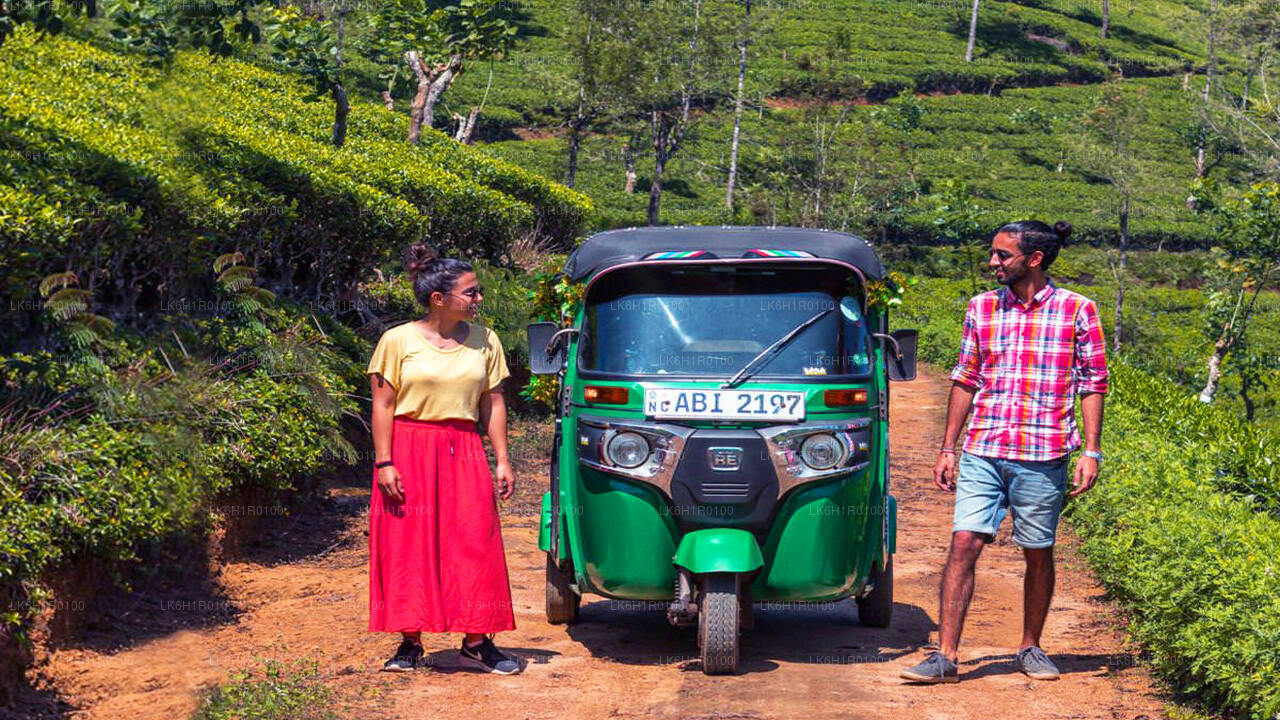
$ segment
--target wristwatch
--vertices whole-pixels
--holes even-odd
[[[1081,453],[1085,457],[1089,457],[1094,459],[1100,463],[1103,461],[1104,457],[1102,453],[1096,451],[1086,450]]]

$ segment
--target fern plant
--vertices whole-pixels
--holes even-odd
[[[38,286],[43,302],[44,315],[63,336],[69,345],[79,354],[97,359],[96,348],[115,330],[115,323],[107,318],[92,312],[92,293],[80,287],[77,275],[73,270],[47,275]]]

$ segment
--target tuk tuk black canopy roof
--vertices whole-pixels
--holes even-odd
[[[588,237],[567,259],[563,272],[573,281],[581,281],[611,267],[642,260],[655,253],[701,251],[720,259],[743,258],[761,258],[753,250],[804,251],[817,257],[844,262],[857,268],[870,279],[881,279],[884,274],[883,266],[871,246],[860,237],[837,231],[806,228],[755,226],[656,226],[605,231]]]

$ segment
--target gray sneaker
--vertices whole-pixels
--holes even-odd
[[[924,661],[913,667],[904,669],[900,673],[900,677],[915,682],[932,684],[943,683],[955,683],[959,681],[957,664],[948,659],[939,652],[934,651]]]
[[[1019,669],[1030,678],[1040,680],[1057,680],[1060,676],[1059,670],[1040,647],[1032,646],[1019,651],[1016,660]]]

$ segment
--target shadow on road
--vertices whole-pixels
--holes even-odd
[[[893,624],[887,629],[859,626],[853,600],[832,603],[756,603],[754,628],[743,632],[739,666],[742,673],[771,672],[782,662],[793,664],[857,664],[889,662],[910,654],[929,642],[929,633],[937,627],[929,615],[916,605],[895,603]],[[588,649],[594,657],[635,665],[680,665],[683,670],[701,669],[695,628],[675,628],[666,621],[664,604],[601,600],[583,605],[578,622],[568,627],[568,635]]]

